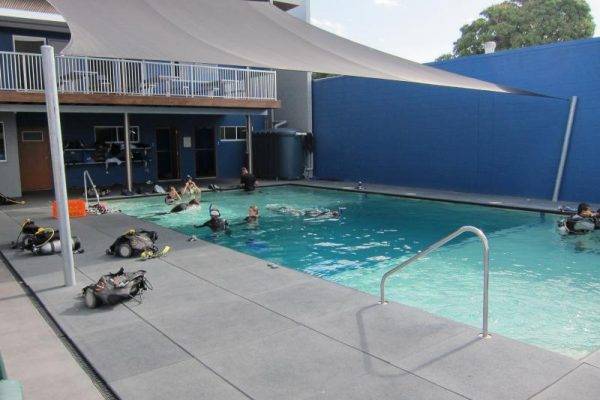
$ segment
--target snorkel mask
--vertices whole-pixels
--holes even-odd
[[[209,208],[209,213],[211,217],[220,217],[221,215],[220,211],[216,208],[213,208],[212,203]]]

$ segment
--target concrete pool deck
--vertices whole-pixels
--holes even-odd
[[[583,360],[576,360],[497,335],[487,340],[479,340],[477,329],[399,304],[379,305],[375,297],[203,241],[188,242],[185,235],[124,215],[91,216],[71,221],[73,232],[82,239],[87,252],[76,256],[78,285],[74,288],[62,287],[62,261],[59,256],[36,257],[11,250],[7,244],[15,238],[19,222],[28,216],[41,224],[57,224],[48,218],[48,207],[2,207],[0,211],[0,250],[42,303],[51,316],[112,390],[122,399],[495,399],[596,399],[600,397],[600,353],[593,354]],[[80,289],[101,276],[122,266],[128,270],[145,269],[155,289],[146,295],[142,304],[133,301],[110,308],[87,310],[78,297]],[[120,260],[104,255],[104,249],[129,227],[150,228],[159,232],[159,243],[172,245],[173,250],[167,257],[150,261]]]

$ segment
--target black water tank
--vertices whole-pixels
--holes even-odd
[[[296,180],[303,178],[305,161],[303,145],[303,140],[306,134],[292,129],[282,128],[267,130],[253,132],[253,156],[254,172],[257,177],[263,179],[273,179]]]

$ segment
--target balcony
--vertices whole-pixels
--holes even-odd
[[[179,106],[253,108],[277,108],[281,105],[277,99],[277,79],[275,71],[250,68],[241,68],[169,62],[64,56],[57,56],[56,60],[58,92],[61,103],[72,104]],[[45,103],[41,55],[11,52],[0,52],[0,103]]]

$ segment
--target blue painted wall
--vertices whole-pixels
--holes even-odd
[[[133,163],[133,177],[135,183],[140,183],[157,180],[155,132],[157,128],[163,128],[168,127],[179,131],[180,167],[180,176],[195,175],[195,153],[193,148],[183,148],[183,137],[189,136],[193,138],[196,128],[203,127],[211,127],[218,131],[218,126],[228,126],[232,125],[245,126],[245,116],[219,116],[139,115],[130,115],[130,126],[140,126],[140,141],[152,147],[149,153],[150,162],[146,165]],[[86,146],[93,147],[94,140],[94,126],[123,126],[123,115],[115,114],[63,114],[61,119],[63,131],[63,137],[65,141],[77,139],[83,140]],[[217,132],[216,150],[217,178],[222,179],[239,177],[240,170],[245,161],[245,141],[233,142],[220,140]],[[67,184],[71,187],[82,187],[82,174],[85,169],[89,170],[96,184],[103,186],[123,183],[125,175],[124,163],[121,167],[111,163],[106,174],[105,165],[67,166]],[[47,124],[45,114],[37,113],[17,113],[17,125],[19,129],[36,128],[46,128]],[[262,129],[264,122],[264,117],[253,117],[253,122],[256,129]]]
[[[596,151],[600,122],[600,39],[592,39],[500,52],[495,54],[462,58],[433,65],[447,70],[503,84],[543,93],[561,99],[497,94],[369,79],[342,77],[316,81],[313,85],[314,131],[317,139],[316,172],[319,178],[383,183],[452,190],[541,198],[551,198],[568,113],[570,96],[576,95],[580,98],[561,196],[563,200],[584,200],[600,202],[600,161]]]
[[[47,39],[52,39],[69,40],[70,34],[66,33],[45,31],[11,28],[2,27],[0,30],[0,51],[13,51],[13,35],[28,36],[39,37],[43,37]]]

